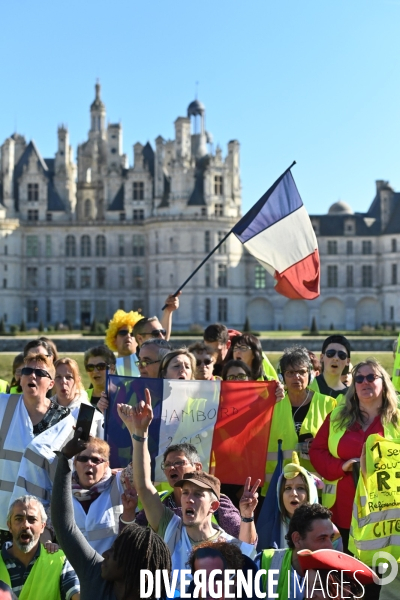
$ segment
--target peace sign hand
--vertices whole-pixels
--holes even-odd
[[[136,432],[140,435],[147,432],[149,426],[153,418],[153,412],[151,404],[151,397],[150,392],[146,387],[145,392],[145,401],[140,401],[135,407],[125,404],[118,404],[117,407],[118,414],[131,434]]]
[[[243,494],[240,500],[239,504],[239,508],[241,516],[245,518],[251,518],[258,503],[258,495],[257,490],[261,483],[261,479],[257,479],[252,488],[251,485],[251,477],[248,477],[245,482]]]

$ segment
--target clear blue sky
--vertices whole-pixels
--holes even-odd
[[[175,117],[186,114],[186,107],[195,95],[195,81],[199,81],[199,99],[205,104],[207,128],[225,151],[228,140],[236,138],[241,143],[241,169],[244,209],[249,208],[292,161],[298,161],[292,172],[309,213],[324,213],[338,198],[346,201],[357,211],[366,211],[375,194],[375,179],[388,179],[396,190],[400,191],[400,0],[203,0],[199,2],[188,0],[71,0],[64,2],[41,0],[1,1],[0,44],[2,91],[0,98],[0,143],[16,130],[36,142],[43,156],[52,158],[56,149],[57,124],[67,123],[75,155],[77,144],[86,139],[95,80],[99,76],[109,121],[122,121],[125,148],[131,164],[133,143],[151,141],[160,135],[171,139]]]

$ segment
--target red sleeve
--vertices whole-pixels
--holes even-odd
[[[335,457],[331,454],[328,448],[328,441],[330,425],[330,415],[328,415],[313,440],[309,450],[310,460],[317,473],[329,481],[334,481],[343,477],[345,474],[342,469],[342,465],[347,461]]]

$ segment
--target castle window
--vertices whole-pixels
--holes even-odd
[[[327,254],[332,255],[336,255],[337,253],[337,241],[335,240],[328,240],[327,245]]]
[[[207,216],[207,209],[206,207],[202,207],[201,210],[201,216]]]
[[[89,236],[85,235],[81,237],[81,256],[85,256],[87,257],[91,256],[91,240]]]
[[[124,237],[123,235],[119,235],[118,238],[118,252],[119,256],[124,256],[125,252],[125,244]]]
[[[96,270],[96,287],[100,289],[104,289],[106,286],[106,268],[104,267],[97,267]]]
[[[205,287],[211,287],[211,268],[210,264],[206,264],[205,267]]]
[[[391,267],[391,281],[392,285],[396,285],[397,283],[397,264],[392,264]]]
[[[96,300],[95,303],[95,318],[99,321],[103,321],[107,320],[107,300]]]
[[[144,198],[144,182],[138,181],[140,182],[133,182],[133,200],[143,200]]]
[[[46,219],[49,223],[50,222],[52,221],[52,217],[53,217],[52,213],[48,212],[46,214]]]
[[[90,199],[86,199],[84,203],[84,218],[91,218],[91,206],[92,204]]]
[[[210,298],[206,298],[205,301],[205,320],[206,322],[210,322],[211,320],[211,300]]]
[[[133,252],[133,256],[144,256],[145,254],[145,239],[143,235],[140,235],[136,234],[134,235],[133,236],[133,244],[132,248]]]
[[[28,221],[35,221],[35,222],[39,220],[39,211],[37,210],[28,210]]]
[[[119,283],[119,287],[120,289],[124,289],[125,287],[125,282],[126,278],[125,277],[125,268],[123,267],[119,267],[118,276]]]
[[[38,236],[32,235],[28,235],[26,238],[26,256],[31,257],[37,257],[39,253],[39,251]],[[7,254],[7,252],[4,253]]]
[[[144,268],[138,265],[133,266],[133,287],[136,289],[143,289],[144,285]]]
[[[392,239],[391,242],[391,251],[393,252],[397,252],[397,241],[396,239]]]
[[[28,193],[28,201],[38,201],[39,199],[39,184],[35,183],[28,183],[27,189]]]
[[[219,254],[227,254],[227,242],[225,241],[219,248],[218,250]],[[224,237],[226,236],[226,232],[223,232],[219,231],[218,234],[218,242],[221,242]]]
[[[126,220],[126,216],[125,212],[121,212],[120,214],[119,212],[119,219],[120,221],[124,221]]]
[[[74,300],[65,300],[65,319],[67,323],[72,327],[75,323],[76,319],[76,301]]]
[[[217,174],[214,178],[214,194],[217,195],[223,195],[223,180],[222,176],[218,175]]]
[[[226,322],[228,319],[228,300],[225,298],[218,298],[218,321],[221,322]]]
[[[223,215],[223,205],[221,204],[215,204],[215,206],[214,213],[216,217],[224,216]]]
[[[52,239],[50,235],[46,235],[45,242],[45,251],[46,257],[51,257],[52,255]]]
[[[372,242],[370,241],[362,241],[362,254],[364,255],[368,255],[372,254]]]
[[[91,269],[88,267],[83,267],[81,268],[80,281],[80,286],[82,289],[86,289],[91,287]]]
[[[373,283],[373,275],[372,266],[370,265],[363,265],[362,268],[362,287],[372,287]]]
[[[66,238],[65,247],[65,253],[67,257],[72,257],[76,256],[76,241],[74,236],[69,234]]]
[[[28,299],[27,302],[27,321],[30,322],[38,322],[38,301],[35,299]]]
[[[331,265],[327,267],[327,278],[328,276],[327,286],[331,288],[335,288],[338,287],[338,267],[335,265]]]
[[[96,256],[102,256],[102,257],[106,256],[106,239],[104,235],[98,235],[96,238]]]
[[[211,240],[210,231],[205,231],[204,236],[204,249],[205,253],[209,253],[211,248]]]
[[[52,271],[51,267],[46,267],[46,287],[51,287],[52,281]]]
[[[353,266],[354,265],[347,265],[346,274],[346,283],[347,287],[353,287],[354,283]]]
[[[46,298],[46,319],[47,323],[51,322],[52,315],[51,304],[51,299]]]
[[[67,267],[65,270],[65,288],[68,289],[76,289],[76,271],[75,267]]]
[[[223,264],[219,263],[221,264],[218,264],[218,287],[227,287],[227,265]]]
[[[353,242],[352,240],[348,240],[347,242],[346,249],[347,255],[352,255],[353,253]]]
[[[266,287],[266,272],[264,268],[260,265],[256,265],[255,268],[255,274],[254,287],[257,289],[265,289]]]
[[[143,221],[144,219],[144,210],[142,209],[134,209],[133,212],[133,221]]]

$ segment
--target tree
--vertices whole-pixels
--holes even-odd
[[[250,332],[251,330],[250,324],[248,316],[246,316],[246,319],[243,328],[243,332]]]
[[[20,325],[20,332],[26,332],[26,325],[24,319],[22,319]]]
[[[313,316],[310,331],[310,333],[318,333],[318,328],[316,323],[316,319],[315,316]]]
[[[4,320],[2,317],[0,320],[0,334],[4,334],[6,332],[5,329]]]
[[[40,320],[38,328],[39,332],[43,332],[44,330],[44,325],[42,320]]]

